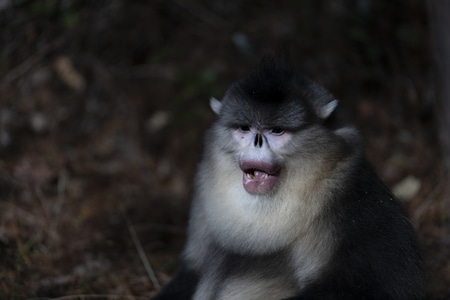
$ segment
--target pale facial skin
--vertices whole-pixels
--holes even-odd
[[[275,153],[286,145],[290,141],[292,134],[288,133],[282,128],[268,128],[258,129],[254,127],[246,126],[241,126],[233,132],[233,138],[238,144],[241,151],[239,155],[239,166],[243,173],[243,185],[246,191],[251,194],[264,194],[271,190],[276,184],[281,166],[277,162]]]

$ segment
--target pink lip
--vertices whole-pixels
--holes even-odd
[[[264,194],[271,190],[276,184],[278,180],[278,175],[280,167],[275,164],[261,161],[242,160],[238,163],[240,167],[243,172],[243,185],[246,191],[251,194]]]

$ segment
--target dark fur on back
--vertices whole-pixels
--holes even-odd
[[[348,178],[344,189],[335,193],[337,196],[327,209],[326,214],[336,226],[336,234],[342,234],[340,242],[328,270],[321,279],[309,285],[299,296],[291,299],[363,299],[367,300],[390,299],[416,300],[420,298],[423,268],[419,244],[412,227],[401,204],[378,177],[362,156],[360,157],[352,176]]]

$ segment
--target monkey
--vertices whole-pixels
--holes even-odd
[[[317,299],[420,299],[423,267],[418,239],[402,205],[377,175],[367,160],[361,135],[353,125],[340,121],[337,115],[338,100],[322,86],[296,71],[288,61],[274,56],[263,60],[255,69],[229,87],[221,101],[211,97],[210,105],[217,117],[205,135],[203,155],[196,172],[186,243],[180,258],[180,266],[174,277],[153,299],[192,299],[196,300]]]

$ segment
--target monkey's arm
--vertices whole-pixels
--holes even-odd
[[[184,300],[191,299],[195,291],[198,281],[199,275],[194,271],[188,269],[185,263],[182,263],[179,269],[173,278],[152,300]]]
[[[376,267],[370,266],[365,270],[355,270],[351,268],[351,262],[349,262],[346,267],[343,266],[337,269],[331,274],[320,281],[312,284],[304,290],[298,294],[285,300],[359,300],[363,299],[368,300],[416,300],[420,299],[420,294],[417,290],[417,278],[406,272],[388,270],[390,269],[381,263],[381,266],[386,268],[386,272],[380,272],[376,275],[385,275],[386,280],[379,277],[374,279],[374,272],[377,272]],[[404,284],[400,282],[404,278],[397,280],[392,277],[403,276],[412,282]],[[360,259],[364,260],[363,254]],[[409,263],[405,261],[401,263]]]
[[[422,268],[419,247],[412,228],[397,203],[387,194],[384,198],[380,196],[377,201],[366,201],[365,206],[350,208],[351,212],[346,216],[354,216],[342,231],[348,233],[337,250],[323,277],[308,286],[300,294],[288,299],[315,300],[358,300],[362,299],[369,300],[416,300],[420,298]]]

